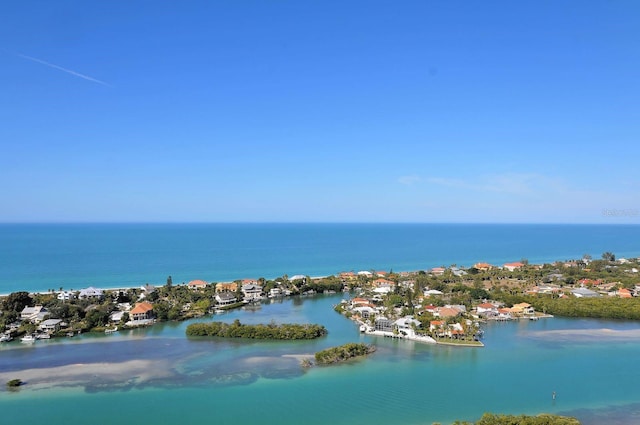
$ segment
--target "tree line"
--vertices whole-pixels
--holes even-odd
[[[276,323],[249,325],[243,324],[237,319],[232,323],[216,322],[200,323],[196,323],[188,325],[186,331],[186,336],[213,336],[231,338],[265,339],[284,340],[296,340],[313,339],[318,338],[327,334],[327,330],[324,326],[316,324],[274,324]]]
[[[332,364],[344,361],[356,357],[364,356],[376,351],[374,346],[361,343],[348,343],[341,346],[329,348],[315,353],[315,359],[317,364]]]

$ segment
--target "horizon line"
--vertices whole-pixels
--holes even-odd
[[[127,224],[145,225],[150,224],[236,224],[240,225],[255,224],[301,224],[305,225],[312,224],[351,224],[355,225],[362,224],[401,225],[602,225],[606,226],[613,225],[640,225],[640,222],[610,222],[606,223],[600,222],[547,222],[523,221],[505,222],[481,221],[477,222],[457,221],[135,221],[130,221],[0,221],[0,225],[57,225],[102,224],[106,225]]]

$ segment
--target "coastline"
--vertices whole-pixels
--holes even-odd
[[[8,271],[0,277],[0,293],[6,294],[18,291],[45,293],[50,288],[80,288],[90,286],[106,289],[164,283],[167,276],[172,275],[175,283],[197,279],[224,282],[239,278],[274,278],[286,273],[324,276],[352,270],[424,270],[454,263],[460,266],[468,266],[478,261],[500,264],[514,259],[514,252],[534,263],[546,263],[569,258],[579,258],[586,252],[596,257],[608,249],[620,256],[631,257],[640,255],[636,242],[640,236],[640,225],[596,224],[592,225],[480,224],[237,224],[212,224],[104,224],[76,225],[68,224],[6,225],[0,228],[5,244],[0,250],[0,258]],[[470,247],[468,239],[483,241],[481,245]],[[551,238],[561,242],[551,246],[546,242]],[[392,253],[386,246],[396,246]]]

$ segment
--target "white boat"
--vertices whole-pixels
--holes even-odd
[[[49,339],[51,338],[50,334],[46,333],[36,334],[36,339]]]
[[[36,339],[31,333],[20,338],[21,342],[30,343],[35,342]]]
[[[116,326],[115,328],[111,329],[105,329],[105,334],[110,334],[115,332],[118,331],[118,327]]]
[[[8,342],[12,340],[13,339],[10,335],[6,334],[2,334],[1,336],[0,334],[0,342]]]

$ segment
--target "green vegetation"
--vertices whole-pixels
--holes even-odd
[[[640,298],[632,298],[624,299],[612,297],[586,298],[565,297],[560,299],[556,298],[540,296],[522,297],[526,302],[530,304],[538,311],[543,311],[550,314],[568,317],[579,317],[617,319],[634,320],[640,320]]]
[[[490,413],[485,413],[480,420],[473,422],[462,422],[458,421],[454,422],[454,425],[580,425],[580,422],[576,418],[547,414],[543,414],[535,416],[531,416],[521,415],[517,416],[511,415],[498,415]]]
[[[314,339],[326,335],[327,332],[324,326],[315,324],[284,324],[278,325],[274,323],[267,324],[247,325],[242,324],[237,319],[231,324],[221,322],[197,323],[189,325],[186,330],[187,336],[214,336],[230,338],[266,339],[281,340],[295,340]]]
[[[329,348],[316,353],[315,358],[317,364],[333,364],[345,361],[355,357],[365,356],[376,351],[374,346],[361,343],[349,343],[341,346]]]
[[[13,379],[9,381],[8,381],[6,385],[11,388],[15,388],[20,386],[24,384],[23,383],[20,379]]]
[[[449,345],[471,346],[484,347],[483,343],[479,341],[471,339],[457,338],[439,337],[432,335],[431,336],[438,344]]]

